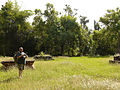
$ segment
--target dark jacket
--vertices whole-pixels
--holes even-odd
[[[17,60],[17,64],[26,64],[25,58],[27,57],[27,54],[23,52],[18,51],[16,54]],[[26,55],[20,58],[17,58],[23,54],[24,54]]]

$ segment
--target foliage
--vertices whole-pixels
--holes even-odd
[[[116,38],[117,43],[118,47],[117,45],[119,54],[120,52],[120,19],[119,21],[120,15],[120,9],[118,8],[114,9],[116,10],[107,10],[107,12],[104,17],[102,17],[100,18],[100,22],[102,22],[105,26],[106,30],[107,30],[114,35],[116,36],[112,38]]]
[[[32,15],[32,11],[28,10],[20,11],[18,4],[17,6],[17,1],[15,4],[12,2],[8,0],[9,1],[4,4],[6,5],[2,5],[2,7],[0,11],[0,33],[1,31],[0,36],[0,52],[1,50],[0,54],[6,56],[6,55],[13,56],[13,53],[17,50],[19,46],[23,46],[24,44],[25,42],[26,44],[26,40],[30,40],[28,39],[29,37],[29,35],[31,28],[30,24],[26,21],[27,18]]]
[[[59,19],[58,14],[58,12],[57,12],[52,4],[48,3],[47,5],[46,3],[46,9],[43,14],[40,9],[36,9],[35,11],[35,15],[37,15],[34,17],[33,26],[35,38],[36,38],[38,42],[37,43],[37,50],[42,51],[46,53],[51,54],[56,56],[57,55],[64,55],[73,56],[80,55],[80,49],[83,49],[79,46],[81,46],[81,39],[84,43],[83,37],[85,36],[83,35],[88,33],[82,33],[80,29],[80,27],[81,27],[77,21],[77,19],[73,13],[73,12],[70,6],[68,5],[67,4],[65,9],[64,7],[66,14],[61,16]],[[85,39],[86,41],[86,36]],[[44,19],[45,17],[45,21]],[[85,31],[84,29],[83,31]]]
[[[39,52],[43,52],[47,54],[50,54],[54,56],[64,55],[65,56],[72,56],[93,55],[109,55],[113,54],[118,53],[120,52],[120,19],[119,21],[120,13],[119,15],[120,11],[119,7],[114,10],[107,10],[107,12],[105,16],[101,17],[99,22],[94,21],[94,29],[96,30],[90,30],[87,25],[89,23],[89,19],[87,17],[83,16],[80,15],[79,19],[79,23],[78,21],[77,14],[77,9],[72,9],[71,6],[66,4],[64,9],[63,7],[63,9],[65,13],[61,14],[60,12],[56,11],[53,4],[49,3],[46,4],[46,9],[43,11],[39,9],[35,9],[34,12],[30,10],[21,10],[16,1],[14,2],[13,2],[9,0],[1,7],[0,12],[0,55],[3,56],[13,56],[14,52],[16,52],[21,45],[25,48],[25,52],[26,52],[31,56],[32,56],[39,53]],[[34,13],[34,17],[33,20],[32,25],[26,20]]]
[[[94,47],[96,51],[95,51],[97,55],[104,55],[115,54],[115,53],[117,50],[116,44],[117,44],[116,40],[112,37],[114,37],[114,34],[110,33],[103,29],[99,31],[97,30],[95,30],[93,35],[93,39],[95,43],[95,47]]]

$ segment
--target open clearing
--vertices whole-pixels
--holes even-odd
[[[0,66],[0,90],[24,90],[67,90],[77,90],[81,89],[88,90],[120,90],[120,65],[118,64],[109,64],[109,60],[113,59],[112,55],[111,57],[55,57],[55,60],[51,61],[35,61],[34,66],[35,66],[35,70],[30,69],[26,67],[23,73],[23,78],[21,79],[18,78],[18,69],[14,67],[13,67],[6,71],[3,68],[1,63]],[[1,56],[0,61],[5,60],[10,60],[13,58],[11,57],[2,57]],[[29,58],[27,59],[31,60],[34,58]]]

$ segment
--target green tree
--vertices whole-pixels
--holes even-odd
[[[120,9],[118,8],[115,9],[117,10],[107,10],[107,12],[104,17],[101,17],[100,19],[100,23],[101,21],[104,25],[104,29],[105,27],[107,31],[110,31],[110,33],[114,33],[117,37],[118,47],[118,51],[120,54],[120,18],[119,20],[120,16]]]
[[[80,16],[80,23],[83,29],[88,30],[88,28],[86,24],[89,23],[89,19],[88,21],[87,17],[83,16]]]
[[[41,48],[41,44],[42,45],[46,46],[44,44],[47,37],[47,34],[45,20],[44,22],[42,18],[43,14],[40,9],[36,9],[35,12],[35,16],[32,24],[33,26],[33,28],[34,32],[33,30],[34,38],[36,41],[36,51],[38,51],[39,52]],[[45,51],[45,49],[46,48],[42,47],[42,51]]]
[[[78,50],[76,49],[78,49],[77,46],[77,40],[78,42],[77,37],[78,35],[77,34],[80,29],[79,24],[77,22],[77,18],[71,15],[73,13],[71,7],[70,9],[70,5],[69,8],[67,8],[64,10],[68,12],[68,14],[60,17],[62,29],[61,32],[61,39],[62,37],[61,44],[61,53],[64,53],[65,55],[74,56],[72,55],[77,55]],[[71,14],[69,13],[72,12]]]
[[[68,15],[72,16],[73,14],[73,9],[72,11],[71,6],[66,4],[64,10],[66,13],[68,17]]]
[[[117,42],[116,41],[115,34],[107,31],[108,30],[102,29],[100,31],[96,30],[93,32],[93,36],[94,46],[93,50],[94,48],[95,55],[108,55],[115,54],[116,50],[117,50],[116,47]]]
[[[35,39],[37,40],[37,48],[38,52],[44,51],[42,52],[48,53],[54,55],[58,55],[59,53],[59,43],[60,39],[59,37],[60,21],[58,17],[58,12],[54,10],[56,9],[54,8],[53,4],[47,3],[46,5],[46,9],[42,14],[41,10],[37,9],[35,10],[35,14],[36,16],[34,17],[33,26]]]
[[[94,30],[100,30],[100,26],[99,23],[94,20]]]
[[[55,55],[60,54],[58,53],[59,51],[59,39],[60,41],[59,37],[60,23],[60,21],[58,17],[58,12],[54,10],[56,9],[54,8],[53,4],[47,3],[46,6],[46,10],[44,12],[44,17],[46,18],[45,23],[46,21],[46,27],[47,35],[49,36],[47,36],[45,44],[46,44],[47,51],[46,52],[50,54]]]
[[[26,22],[26,20],[31,14],[32,16],[32,12],[28,10],[20,11],[19,6],[18,6],[16,1],[15,4],[12,2],[8,0],[9,1],[4,4],[6,5],[2,5],[2,7],[0,11],[0,31],[2,34],[0,37],[1,37],[0,40],[1,54],[5,56],[6,55],[13,55],[13,52],[15,52],[19,46],[20,45],[22,46],[26,36],[24,32],[23,34],[24,31],[29,29],[28,24],[30,23]]]

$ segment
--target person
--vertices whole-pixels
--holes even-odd
[[[20,47],[18,52],[16,54],[16,63],[19,70],[19,78],[22,78],[22,73],[24,69],[24,66],[26,63],[25,59],[29,56],[27,54],[23,52],[23,47]]]

